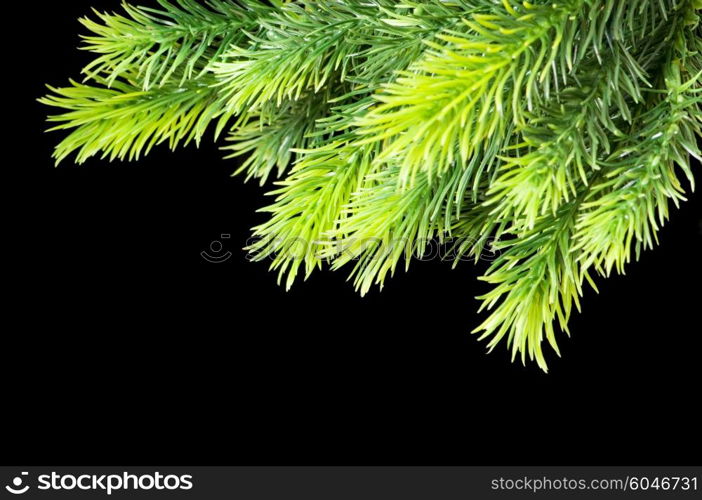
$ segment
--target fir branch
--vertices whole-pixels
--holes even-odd
[[[378,161],[399,161],[402,169],[400,180],[402,184],[411,183],[419,171],[424,170],[430,175],[440,175],[456,162],[466,163],[473,151],[486,137],[505,134],[505,126],[513,121],[518,124],[523,122],[523,102],[530,109],[552,77],[552,64],[559,62],[564,65],[567,59],[557,60],[564,33],[570,33],[571,16],[585,6],[586,0],[571,0],[546,6],[526,4],[518,10],[508,1],[504,1],[504,11],[491,14],[473,14],[472,19],[465,21],[467,31],[451,31],[438,37],[446,44],[430,43],[431,51],[408,71],[403,72],[396,81],[386,84],[376,97],[380,105],[358,121],[359,133],[365,137],[360,143],[384,141],[384,149]]]
[[[238,43],[243,39],[243,29],[255,28],[257,19],[272,9],[261,3],[248,0],[245,7],[228,0],[209,0],[203,4],[194,0],[158,0],[160,9],[122,4],[126,15],[95,12],[98,20],[94,21],[87,17],[81,19],[81,23],[93,34],[83,36],[84,44],[81,48],[100,55],[82,70],[90,79],[101,78],[110,86],[127,72],[139,81],[143,90],[148,90],[154,85],[165,85],[177,72],[181,83],[204,73],[211,62],[216,61],[231,44]]]
[[[250,43],[246,46],[232,46],[225,55],[225,61],[215,64],[212,68],[218,77],[229,106],[235,112],[256,109],[269,101],[280,105],[285,99],[296,100],[308,91],[319,92],[322,87],[333,80],[343,81],[354,45],[347,42],[347,37],[366,26],[366,21],[339,4],[333,8],[331,2],[325,0],[321,2],[288,3],[268,18],[259,20],[262,34],[249,33]]]
[[[58,88],[48,87],[54,94],[40,99],[41,103],[66,110],[61,114],[50,116],[48,121],[59,123],[48,131],[74,129],[56,148],[54,155],[57,164],[73,152],[77,151],[76,162],[81,163],[90,157],[100,153],[102,158],[117,159],[138,159],[141,154],[148,153],[152,146],[166,142],[173,149],[180,144],[186,144],[194,139],[198,141],[211,121],[218,118],[220,130],[230,117],[213,87],[203,80],[197,80],[179,85],[166,85],[146,91],[126,81],[116,80],[108,88],[105,80],[97,79],[98,86],[91,86],[71,81],[71,87]]]
[[[501,254],[482,279],[496,286],[482,297],[481,310],[496,307],[475,332],[482,332],[481,338],[491,337],[488,347],[492,350],[505,336],[514,356],[520,352],[524,362],[527,354],[546,372],[547,367],[541,344],[544,337],[558,354],[554,325],[557,320],[562,331],[568,332],[568,321],[573,305],[578,308],[584,279],[596,289],[588,271],[592,267],[607,274],[614,264],[620,272],[630,256],[629,251],[633,238],[640,245],[652,246],[651,236],[657,230],[656,215],[661,223],[667,216],[667,200],[680,201],[682,190],[674,171],[674,164],[681,166],[691,181],[692,177],[688,162],[688,154],[700,157],[694,138],[700,134],[700,97],[683,95],[698,88],[701,72],[688,81],[680,81],[679,56],[688,59],[689,54],[683,53],[671,59],[664,73],[668,94],[663,103],[644,112],[631,121],[630,135],[622,134],[612,140],[616,145],[612,154],[593,158],[595,165],[576,185],[577,198],[560,205],[555,212],[549,211],[533,220],[514,219],[504,233],[513,237],[492,244]],[[676,8],[674,23],[688,17],[689,3]],[[678,42],[672,48],[686,52],[688,44]],[[699,62],[687,61],[691,67],[700,67]],[[681,29],[672,29],[680,37]]]
[[[682,171],[693,189],[695,184],[689,164],[689,155],[702,161],[702,154],[696,140],[702,135],[702,94],[702,56],[699,51],[688,54],[676,54],[666,63],[663,75],[667,93],[662,100],[655,94],[652,99],[660,102],[641,114],[632,130],[632,137],[617,149],[605,165],[607,172],[606,178],[594,186],[578,222],[573,251],[579,252],[583,267],[593,265],[600,273],[608,275],[614,267],[618,273],[624,273],[624,265],[630,261],[633,246],[637,259],[642,248],[652,248],[657,241],[657,232],[668,218],[670,200],[676,205],[685,200],[684,191],[676,171],[676,167]],[[685,73],[694,68],[700,71],[683,81]],[[689,63],[685,68],[681,67],[680,55]],[[686,46],[677,42],[677,48],[686,52]],[[696,46],[702,47],[698,40]]]
[[[616,44],[611,54],[598,54],[589,65],[583,65],[581,70],[566,79],[567,86],[557,92],[549,102],[525,114],[528,122],[516,128],[523,142],[515,145],[505,152],[499,175],[489,187],[487,205],[494,205],[494,213],[501,219],[521,218],[526,228],[533,228],[537,218],[549,212],[556,213],[560,206],[576,196],[578,185],[587,181],[589,171],[599,169],[598,160],[602,153],[609,154],[611,150],[611,140],[624,136],[620,128],[632,119],[630,107],[643,101],[642,88],[650,87],[645,69],[638,65],[622,44]],[[617,88],[619,92],[612,92],[612,88]]]
[[[279,282],[286,276],[285,285],[288,289],[292,286],[300,266],[305,263],[305,278],[316,268],[321,266],[322,259],[318,247],[319,243],[326,240],[326,234],[335,227],[341,211],[355,189],[359,187],[371,165],[371,156],[351,149],[341,141],[335,141],[309,151],[303,151],[304,155],[293,168],[288,178],[277,183],[282,187],[268,194],[277,196],[274,204],[261,210],[272,214],[269,221],[255,228],[253,235],[258,240],[247,248],[253,255],[253,260],[259,261],[272,257],[271,269],[279,269]]]
[[[491,351],[505,335],[511,348],[513,360],[519,352],[523,363],[527,356],[547,372],[547,366],[541,344],[545,338],[554,350],[559,353],[555,335],[555,323],[556,319],[563,331],[568,332],[568,320],[574,304],[579,309],[579,298],[582,294],[583,279],[587,279],[594,287],[586,268],[581,267],[571,250],[571,241],[578,211],[588,190],[583,187],[578,197],[563,205],[555,215],[547,215],[538,219],[533,229],[514,235],[514,239],[505,240],[492,244],[499,255],[487,272],[481,279],[496,286],[489,292],[480,297],[483,302],[480,309],[491,310],[490,315],[474,332],[482,332],[480,339],[491,337],[488,347]]]
[[[697,142],[702,134],[702,33],[700,0],[579,0],[519,2],[515,0],[372,0],[273,0],[158,0],[158,8],[124,5],[124,15],[97,13],[97,20],[82,20],[90,32],[83,47],[96,57],[83,71],[89,81],[55,89],[39,101],[63,111],[48,118],[54,127],[69,132],[54,150],[57,163],[75,151],[79,164],[95,154],[110,159],[135,159],[163,142],[172,148],[199,139],[213,123],[216,137],[229,126],[228,157],[248,156],[237,171],[263,183],[278,175],[274,202],[263,210],[271,217],[253,230],[257,240],[249,246],[254,260],[268,260],[289,288],[301,269],[305,277],[328,261],[334,270],[347,265],[361,294],[393,274],[401,262],[426,257],[431,239],[455,239],[455,261],[493,251],[499,254],[482,279],[494,286],[481,300],[490,314],[477,329],[492,349],[505,339],[514,358],[533,359],[546,370],[545,340],[557,351],[556,330],[567,331],[568,319],[593,271],[606,275],[625,266],[642,249],[652,246],[671,206],[685,200],[682,176],[694,187],[690,157],[702,157]]]
[[[280,177],[297,156],[293,151],[312,149],[323,144],[324,140],[319,134],[314,135],[317,120],[326,116],[328,109],[328,99],[320,98],[312,93],[297,100],[288,100],[279,106],[271,103],[264,104],[261,110],[247,114],[245,122],[233,127],[227,140],[233,144],[221,148],[226,151],[232,151],[225,159],[248,155],[234,174],[236,175],[246,171],[246,180],[257,177],[261,185],[265,184],[272,172],[276,170],[276,176]]]
[[[372,175],[372,163],[378,152],[378,146],[371,144],[358,147],[355,143],[358,139],[354,126],[358,116],[362,116],[373,103],[371,93],[375,86],[367,85],[364,78],[379,82],[396,78],[384,65],[389,54],[410,54],[423,51],[421,36],[431,36],[445,26],[459,19],[455,10],[434,2],[430,6],[435,14],[430,25],[425,22],[411,22],[412,16],[422,12],[417,6],[411,14],[401,15],[384,8],[391,21],[385,19],[377,20],[377,7],[371,3],[369,8],[355,5],[352,10],[338,10],[325,3],[306,9],[314,11],[318,7],[324,16],[334,15],[336,20],[335,26],[353,26],[357,23],[366,23],[378,38],[382,38],[387,53],[359,51],[351,59],[363,61],[349,64],[356,76],[347,76],[343,70],[339,78],[353,84],[353,89],[329,101],[335,104],[328,119],[321,120],[318,125],[333,137],[329,143],[310,150],[300,150],[301,157],[286,181],[278,184],[283,187],[269,193],[276,196],[276,202],[262,210],[272,214],[269,222],[253,229],[256,242],[248,248],[256,261],[273,257],[271,268],[279,270],[279,281],[287,274],[286,286],[291,287],[300,266],[304,261],[306,276],[335,254],[330,248],[336,246],[329,239],[334,238],[341,220],[347,217],[344,209],[350,201],[352,194],[368,183],[367,175]],[[255,83],[257,100],[248,104],[254,107],[283,97],[277,93],[277,80],[264,80],[267,84]],[[396,26],[399,15],[403,23],[416,27],[415,35],[409,43],[407,36],[397,36]],[[342,31],[359,45],[368,43],[358,30]],[[316,32],[306,43],[319,44]],[[396,66],[410,59],[400,57],[393,60]],[[334,59],[339,60],[338,53],[330,52]],[[280,67],[273,67],[272,71],[285,71]]]
[[[351,275],[357,288],[363,296],[373,284],[381,286],[388,274],[393,275],[400,260],[404,259],[406,271],[413,257],[420,259],[424,257],[430,243],[437,237],[441,242],[446,237],[451,237],[451,229],[460,216],[464,199],[472,194],[476,196],[486,184],[481,174],[497,161],[498,154],[505,147],[505,143],[496,138],[485,146],[480,155],[475,155],[464,169],[454,169],[448,174],[433,182],[425,172],[420,173],[416,182],[406,189],[397,189],[400,172],[399,167],[388,168],[366,176],[363,187],[353,194],[342,213],[343,217],[336,228],[328,233],[324,256],[334,259],[332,269],[338,269],[355,260]]]

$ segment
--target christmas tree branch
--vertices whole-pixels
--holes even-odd
[[[702,0],[564,0],[560,1],[474,0],[290,0],[156,0],[157,7],[123,5],[123,14],[98,13],[81,21],[88,31],[82,48],[95,56],[83,71],[86,81],[55,88],[39,101],[61,111],[49,117],[53,130],[68,131],[53,153],[58,163],[74,153],[78,164],[95,155],[111,159],[135,159],[163,142],[173,148],[200,139],[210,126],[217,137],[227,129],[226,157],[246,157],[236,171],[264,183],[277,176],[267,220],[252,230],[256,239],[248,247],[253,260],[268,260],[287,288],[327,262],[334,269],[346,267],[361,294],[382,283],[402,264],[432,256],[432,242],[452,242],[455,261],[492,254],[495,258],[482,279],[494,287],[480,298],[488,315],[476,330],[491,349],[505,341],[515,358],[531,359],[546,371],[545,342],[557,351],[557,330],[568,331],[568,320],[587,283],[594,287],[593,275],[620,272],[642,249],[652,247],[671,207],[685,200],[685,185],[695,186],[689,158],[702,158],[697,142],[702,134]]]

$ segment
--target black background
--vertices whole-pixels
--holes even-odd
[[[49,155],[60,134],[44,134],[46,109],[33,100],[44,93],[43,83],[62,85],[77,74],[89,55],[75,50],[82,29],[75,20],[93,7],[118,11],[118,1],[83,0],[23,6],[27,32],[14,54],[25,66],[10,76],[11,140],[6,142],[4,197],[6,319],[2,342],[3,412],[6,422],[1,454],[3,463],[48,464],[454,464],[669,464],[699,462],[700,274],[702,197],[695,193],[660,233],[661,245],[627,268],[627,275],[599,281],[600,293],[586,292],[583,312],[572,317],[572,337],[560,336],[562,359],[550,355],[550,374],[511,362],[504,346],[487,356],[484,345],[468,332],[480,322],[475,296],[488,289],[476,280],[480,270],[468,262],[453,270],[448,262],[419,262],[364,298],[356,295],[343,272],[318,272],[286,293],[263,264],[247,262],[242,250],[251,226],[264,219],[254,210],[267,204],[266,189],[230,176],[235,167],[210,140],[172,153],[162,147],[138,164],[93,160],[80,167],[67,162],[55,169]],[[199,254],[224,233],[232,234],[225,244],[234,257],[219,266],[205,262]]]

